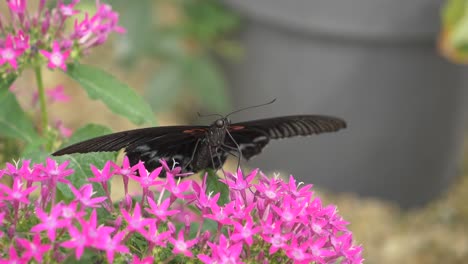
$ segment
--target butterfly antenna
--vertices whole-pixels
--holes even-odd
[[[199,112],[197,112],[198,117],[205,117],[216,116],[220,116],[218,117],[223,118],[223,116],[219,114],[202,114]]]
[[[276,99],[275,97],[272,101],[265,103],[257,105],[247,107],[236,110],[232,112],[225,116],[225,118],[227,118],[231,115],[235,113],[236,113],[246,110],[254,108],[256,108],[272,104],[276,101]]]

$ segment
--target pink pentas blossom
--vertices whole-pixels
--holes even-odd
[[[260,226],[254,226],[254,223],[251,217],[247,217],[244,224],[238,223],[240,222],[235,222],[233,223],[234,227],[234,230],[230,236],[230,238],[234,241],[244,240],[247,245],[251,246],[253,242],[253,236],[259,232],[260,232],[261,228]]]
[[[172,210],[168,208],[171,204],[171,202],[169,198],[166,199],[160,203],[158,201],[158,205],[151,197],[148,197],[147,200],[150,207],[151,208],[146,208],[146,211],[151,214],[155,215],[158,219],[162,221],[166,221],[169,216],[176,214],[180,211],[178,210]]]
[[[50,209],[50,213],[46,212],[39,208],[37,209],[36,213],[37,217],[41,222],[31,228],[31,232],[37,232],[46,231],[48,236],[51,241],[55,241],[56,235],[56,230],[65,226],[66,226],[67,222],[60,218],[62,208],[62,204],[58,204]]]
[[[47,253],[51,248],[52,246],[48,244],[42,244],[41,240],[41,236],[39,234],[35,234],[33,237],[32,241],[29,240],[24,238],[17,238],[16,240],[17,244],[21,246],[24,250],[23,256],[22,257],[28,260],[28,261],[32,259],[36,260],[38,263],[42,263],[43,259],[43,255]]]
[[[60,243],[61,247],[70,248],[74,248],[75,250],[75,256],[78,261],[81,257],[87,244],[87,239],[86,234],[85,234],[73,226],[69,226],[68,228],[68,232],[70,236],[70,240]]]
[[[166,177],[166,183],[164,184],[164,188],[168,190],[173,198],[173,199],[176,197],[180,199],[185,199],[185,195],[184,192],[186,192],[189,188],[191,184],[190,181],[181,181],[180,177],[176,182],[176,179],[171,174],[167,174]]]
[[[75,196],[75,200],[80,202],[83,206],[90,207],[92,208],[99,207],[101,203],[107,199],[106,197],[98,197],[92,198],[92,196],[97,192],[94,192],[92,184],[84,184],[79,190],[74,187],[75,186],[70,186],[71,191],[72,191]]]
[[[84,16],[75,16],[82,11],[78,7],[79,0],[66,1],[62,0],[58,1],[56,5],[47,5],[45,0],[40,0],[38,8],[28,11],[28,0],[7,0],[7,5],[10,12],[10,20],[5,20],[0,14],[0,28],[3,32],[4,37],[0,39],[0,65],[10,65],[2,68],[7,74],[14,70],[19,70],[24,66],[36,67],[36,63],[30,63],[37,60],[37,54],[41,54],[47,58],[47,64],[50,69],[58,68],[66,70],[66,61],[72,53],[74,59],[78,59],[89,52],[90,48],[103,44],[109,37],[110,33],[125,33],[124,29],[119,24],[119,16],[109,4],[103,4],[100,0],[96,0],[96,8],[94,13],[84,11]],[[75,27],[68,25],[75,22]]]
[[[62,85],[57,85],[55,88],[49,89],[46,90],[46,94],[50,102],[50,103],[59,102],[65,102],[63,103],[69,102],[71,98],[64,92],[64,86]]]
[[[14,45],[14,40],[12,35],[8,35],[4,44],[4,48],[0,48],[0,65],[7,63],[14,69],[18,69],[18,66],[17,59],[23,52],[24,51],[15,48]]]
[[[125,210],[122,210],[122,215],[128,224],[128,230],[131,231],[137,231],[141,233],[145,233],[145,227],[154,224],[155,220],[154,219],[146,218],[142,217],[140,205],[137,202],[134,209],[132,214],[131,214]]]
[[[97,169],[92,163],[90,166],[91,170],[94,175],[94,177],[90,178],[88,178],[89,181],[94,182],[106,182],[110,180],[114,173],[111,171],[111,167],[112,163],[107,161],[102,170]]]
[[[9,7],[11,12],[18,14],[24,14],[24,13],[26,9],[26,0],[8,0],[8,7]]]
[[[122,177],[122,178],[124,186],[124,192],[126,196],[128,193],[128,189],[129,177],[137,176],[136,175],[138,168],[139,170],[140,164],[137,164],[133,166],[130,165],[130,162],[128,156],[125,156],[122,162],[122,165],[120,166],[114,163],[113,164],[114,170],[114,174],[123,176]]]
[[[141,259],[137,256],[135,255],[132,260],[131,264],[153,264],[154,260],[155,259],[151,256],[145,257]]]
[[[75,10],[75,5],[80,1],[78,0],[74,0],[70,3],[68,4],[64,4],[63,1],[59,0],[57,4],[58,4],[58,9],[63,16],[68,17],[72,16],[79,13],[79,10]]]
[[[5,250],[5,251],[9,253],[5,254],[5,258],[0,259],[0,264],[16,264],[14,263],[23,264],[23,263],[26,264],[28,261],[24,258],[19,256],[16,249],[15,249],[14,245],[11,245],[8,249],[8,251],[6,251],[6,247]]]
[[[73,130],[69,128],[64,125],[63,121],[59,120],[58,119],[55,123],[55,126],[59,132],[62,137],[67,138],[71,137],[72,133],[73,135]]]
[[[76,201],[72,201],[72,202],[67,205],[68,204],[62,204],[61,209],[62,207],[61,213],[61,217],[66,221],[67,225],[71,224],[74,219],[78,219],[82,218],[85,214],[85,212],[83,208],[79,209],[78,206],[78,202]]]
[[[66,50],[62,52],[59,44],[56,40],[52,47],[52,51],[50,52],[46,50],[42,50],[40,51],[42,55],[46,57],[48,60],[48,67],[51,69],[60,68],[65,71],[66,71],[67,67],[66,65],[66,61],[70,54],[71,50]]]
[[[0,249],[0,254],[10,254],[6,261],[26,262],[32,260],[41,262],[47,254],[52,254],[59,263],[68,257],[82,260],[85,251],[111,261],[131,261],[135,263],[168,262],[174,258],[187,262],[196,259],[204,263],[251,263],[256,262],[331,263],[362,264],[362,247],[355,244],[351,233],[346,227],[348,223],[338,214],[335,206],[322,204],[321,199],[312,195],[311,187],[298,185],[292,177],[288,182],[278,177],[271,179],[262,174],[257,182],[257,170],[245,173],[239,170],[225,181],[232,185],[227,196],[230,200],[222,202],[221,194],[212,192],[209,181],[218,180],[205,177],[199,182],[192,179],[176,179],[172,174],[180,168],[159,167],[155,175],[166,174],[167,178],[152,177],[151,172],[143,171],[144,163],[138,163],[139,174],[150,178],[149,182],[157,180],[161,182],[159,190],[142,193],[142,198],[135,201],[128,195],[114,207],[121,209],[112,211],[111,202],[98,209],[92,209],[105,201],[107,197],[96,197],[89,179],[81,186],[74,186],[67,182],[75,198],[70,202],[57,201],[55,197],[44,199],[42,195],[34,203],[35,211],[31,211],[31,196],[25,196],[14,201],[22,211],[18,215],[5,213],[12,200],[7,200],[4,192],[0,197],[0,214],[3,219],[0,226],[12,226],[0,235],[0,241],[15,238],[17,248]],[[27,162],[10,164],[2,172],[4,176],[12,179],[13,185],[6,188],[12,189],[15,181],[40,182],[40,192],[53,192],[44,179],[58,179],[67,170],[66,163],[60,165],[48,158],[45,165]],[[91,166],[91,181],[106,182],[112,174],[131,175],[137,171],[125,158],[122,166],[109,161],[99,166]],[[16,222],[31,222],[31,236],[24,236],[24,231],[16,230]],[[134,252],[162,252],[156,256],[145,255],[137,257],[130,252],[129,247]],[[140,180],[134,175],[127,180]],[[33,218],[29,221],[24,221],[24,217]],[[275,191],[276,196],[271,196],[270,191]],[[144,244],[145,249],[138,247]]]
[[[150,244],[150,246],[156,246],[156,245],[160,246],[165,247],[169,237],[171,236],[173,232],[172,231],[168,231],[160,232],[158,229],[158,225],[156,224],[150,224],[146,232],[143,233],[143,236],[147,239]]]
[[[191,247],[196,244],[197,240],[196,238],[191,240],[185,240],[184,234],[183,230],[180,230],[178,234],[177,239],[171,237],[169,240],[173,245],[174,246],[173,253],[178,254],[182,254],[188,257],[192,257],[194,255],[193,254],[190,250]]]
[[[10,188],[4,184],[0,184],[0,191],[5,195],[3,199],[22,203],[26,204],[30,203],[28,198],[30,193],[34,191],[37,187],[38,186],[33,186],[28,188],[24,188],[24,185],[20,177],[13,179],[13,184],[12,188]]]
[[[139,176],[133,175],[128,176],[130,177],[134,180],[140,183],[140,184],[143,189],[147,189],[151,186],[158,185],[162,184],[163,182],[158,180],[158,177],[162,170],[162,167],[157,168],[151,172],[151,173],[147,171],[143,164],[144,163],[140,163],[140,166],[138,170],[139,174]]]
[[[93,209],[88,221],[81,220],[80,222],[82,226],[83,230],[87,237],[87,244],[97,248],[101,248],[103,242],[107,240],[115,230],[116,228],[111,226],[101,225],[98,222],[96,209]]]
[[[108,237],[101,245],[101,249],[105,250],[106,252],[107,259],[109,263],[112,263],[114,259],[115,253],[128,253],[129,249],[124,245],[122,243],[123,238],[125,237],[126,233],[125,231],[121,231],[112,237]]]
[[[61,164],[59,164],[54,160],[48,157],[46,160],[46,166],[39,164],[36,168],[44,173],[43,175],[40,175],[39,180],[50,180],[54,185],[55,187],[55,183],[59,182],[69,184],[67,183],[71,183],[65,178],[69,176],[74,173],[73,169],[67,169],[68,164],[69,166],[69,161],[66,161]]]
[[[14,38],[15,45],[16,49],[22,53],[29,49],[30,47],[30,41],[29,43],[30,36],[25,33],[24,32],[23,30],[19,30]]]
[[[233,189],[241,191],[246,189],[250,187],[251,186],[250,184],[258,172],[258,169],[254,170],[251,172],[245,178],[243,174],[243,173],[240,168],[239,168],[236,174],[229,173],[228,172],[226,176],[226,180],[220,180],[220,181],[225,183],[229,187]]]

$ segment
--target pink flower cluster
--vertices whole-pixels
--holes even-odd
[[[235,174],[228,174],[224,182],[228,185],[230,200],[223,204],[219,201],[221,194],[208,193],[207,177],[200,183],[190,179],[181,179],[180,168],[170,168],[162,161],[163,166],[151,172],[146,171],[143,163],[131,167],[126,157],[121,167],[110,161],[101,169],[91,165],[92,177],[89,182],[100,183],[106,195],[95,197],[97,185],[88,183],[78,188],[73,187],[67,178],[74,172],[67,168],[68,162],[60,164],[48,158],[45,165],[23,161],[21,165],[8,164],[4,170],[0,170],[0,178],[10,177],[13,183],[11,187],[0,183],[0,263],[26,263],[30,261],[53,263],[61,262],[69,258],[81,259],[86,252],[92,252],[97,262],[101,260],[137,263],[169,262],[173,260],[180,264],[194,258],[204,263],[362,263],[361,246],[354,245],[351,232],[346,229],[347,222],[338,215],[335,206],[323,206],[320,199],[312,196],[311,185],[301,186],[291,176],[288,182],[276,177],[268,178],[260,173],[257,184],[252,183],[259,173],[257,169],[244,176],[240,170]],[[123,177],[126,197],[115,205],[111,200],[108,181],[113,176]],[[68,185],[74,198],[67,202],[57,200],[57,184]],[[138,182],[142,189],[141,198],[137,203],[128,194],[128,184],[130,180]],[[37,199],[31,196],[32,191],[39,191]]]
[[[18,70],[20,66],[36,60],[36,55],[40,54],[47,59],[49,69],[61,68],[66,71],[66,62],[72,54],[75,59],[92,47],[100,45],[106,41],[110,33],[115,32],[121,33],[125,30],[118,25],[118,14],[112,10],[111,6],[107,4],[101,4],[99,0],[96,0],[96,12],[93,16],[85,13],[83,18],[76,17],[81,12],[74,8],[80,0],[74,0],[67,5],[61,0],[57,1],[56,6],[50,9],[47,8],[46,0],[33,1],[39,4],[33,12],[27,10],[27,0],[7,0],[10,16],[8,23],[0,13],[0,31],[3,36],[0,42],[0,71]],[[69,20],[74,24],[73,31],[67,32],[66,24]]]

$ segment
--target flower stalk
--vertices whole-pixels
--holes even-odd
[[[44,135],[48,132],[49,124],[48,118],[47,103],[46,93],[45,90],[42,75],[41,66],[36,66],[34,70],[36,79],[36,82],[38,89],[39,104],[41,116],[41,122],[42,134]]]

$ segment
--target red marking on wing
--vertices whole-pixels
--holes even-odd
[[[190,129],[188,130],[184,130],[183,133],[190,134],[195,134],[207,132],[206,131],[205,129]]]
[[[245,128],[244,126],[230,126],[229,129],[230,131],[237,130],[241,130]]]

